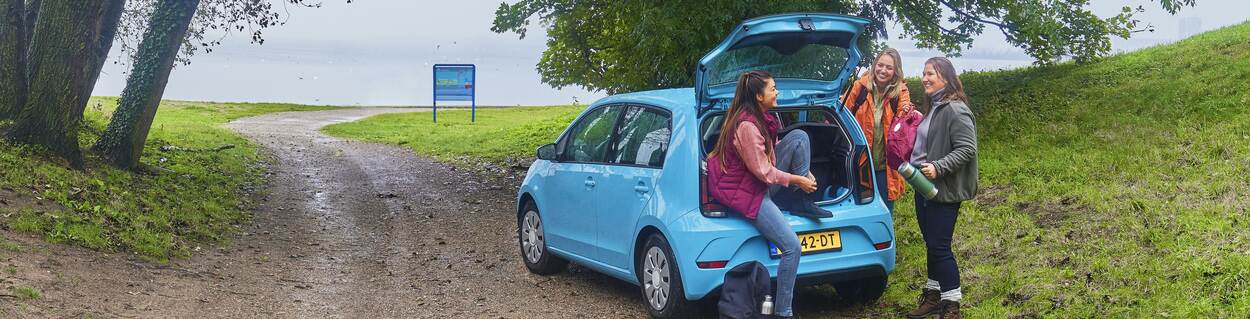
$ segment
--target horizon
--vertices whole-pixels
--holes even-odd
[[[234,103],[285,103],[315,105],[398,107],[430,107],[430,67],[437,63],[470,63],[478,65],[479,103],[496,107],[588,104],[608,95],[575,87],[556,89],[542,82],[534,67],[546,46],[546,30],[535,22],[524,40],[511,33],[495,34],[489,30],[498,1],[478,1],[432,4],[397,2],[324,2],[323,8],[289,8],[287,25],[266,30],[264,45],[250,45],[243,35],[228,35],[212,53],[196,53],[190,65],[176,66],[164,95],[170,100]],[[1193,35],[1250,20],[1250,14],[1226,9],[1237,4],[1230,0],[1199,1],[1195,7],[1184,7],[1174,17],[1149,0],[1123,2],[1099,1],[1089,7],[1102,16],[1126,6],[1144,5],[1148,11],[1137,16],[1146,24],[1154,25],[1156,32],[1135,34],[1127,40],[1112,37],[1112,55],[1178,41]],[[951,58],[960,72],[1001,70],[1032,66],[1033,60],[1016,47],[1007,45],[1001,32],[988,27],[961,56]],[[115,45],[92,95],[96,96],[118,96],[125,85],[128,64],[120,63],[119,45]],[[891,37],[883,42],[904,54],[903,69],[905,76],[918,74],[917,57],[942,55],[934,50],[916,49],[911,39],[901,39],[897,24],[886,24]],[[449,24],[468,25],[458,33],[410,31],[444,27]],[[412,12],[430,13],[427,17],[412,19]],[[382,25],[379,21],[398,21],[399,25]],[[449,107],[469,103],[447,103]],[[434,10],[419,9],[434,5]]]

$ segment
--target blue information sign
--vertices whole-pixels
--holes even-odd
[[[471,101],[471,121],[475,121],[475,93],[476,89],[475,76],[475,65],[469,64],[435,64],[433,68],[433,92],[434,122],[437,122],[437,101]]]

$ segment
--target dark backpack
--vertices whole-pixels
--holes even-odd
[[[851,106],[850,104],[852,116],[856,115],[858,111],[860,106],[863,104],[870,92],[865,88],[855,97],[854,103]],[[895,96],[897,97],[891,98],[887,103],[893,105],[891,111],[898,117],[899,108],[899,97]]]
[[[721,319],[736,319],[761,318],[761,307],[766,295],[770,294],[772,290],[769,271],[759,261],[750,261],[738,265],[729,270],[725,275],[721,290],[721,294],[717,306]]]

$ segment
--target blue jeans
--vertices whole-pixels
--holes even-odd
[[[776,292],[774,303],[774,314],[781,316],[792,316],[792,307],[793,291],[801,250],[797,235],[788,224],[781,211],[771,199],[771,195],[782,188],[778,185],[770,185],[769,194],[763,198],[756,220],[751,221],[759,232],[769,241],[777,245],[781,252],[777,273]],[[776,167],[780,170],[794,175],[805,176],[809,173],[811,154],[810,139],[806,132],[801,130],[793,130],[780,140],[774,149],[776,156]]]
[[[776,167],[783,172],[801,176],[805,176],[809,174],[810,170],[811,154],[810,139],[806,132],[801,130],[796,129],[786,134],[777,144],[774,149],[776,156]],[[782,187],[779,185],[771,185],[769,188],[769,195],[774,194]]]
[[[894,211],[894,201],[888,199],[888,191],[887,170],[876,171],[876,187],[878,191],[880,197],[885,203],[891,213],[895,212]]]
[[[959,210],[961,203],[945,203],[928,201],[917,192],[915,200],[917,219],[921,233],[927,249],[927,272],[928,278],[938,281],[940,285],[940,290],[944,292],[960,288],[960,276],[956,259],[951,248],[951,244]]]
[[[765,196],[761,203],[756,219],[751,221],[760,233],[769,241],[777,245],[781,252],[779,264],[777,268],[777,278],[776,295],[774,305],[774,314],[781,316],[792,316],[792,307],[793,290],[801,251],[801,247],[796,234],[789,225],[778,207],[774,204],[769,196]]]

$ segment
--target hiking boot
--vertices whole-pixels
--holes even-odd
[[[790,211],[792,215],[805,217],[815,219],[825,218],[834,216],[831,213],[821,208],[809,197],[803,196],[798,198],[797,202],[792,203]]]
[[[831,213],[820,208],[809,195],[793,187],[783,187],[772,195],[772,200],[777,207],[785,211],[789,211],[793,215],[816,219],[822,218],[831,217]]]
[[[772,201],[780,210],[791,211],[798,206],[800,195],[799,197],[798,191],[788,187],[783,187],[770,196]]]
[[[941,310],[939,319],[962,319],[960,308],[960,302],[947,300],[942,300],[940,303]]]
[[[907,317],[915,319],[927,317],[938,313],[941,309],[940,290],[924,289],[919,299],[919,303],[918,308],[908,313]]]

